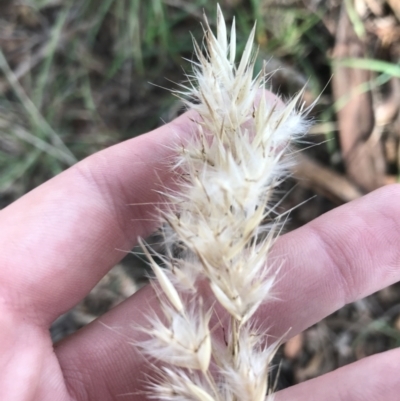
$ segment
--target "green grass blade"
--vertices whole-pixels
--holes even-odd
[[[7,168],[3,169],[0,178],[0,189],[3,190],[9,187],[19,178],[23,176],[26,172],[36,161],[42,152],[38,149],[34,149],[26,155],[22,160],[17,162],[10,157],[10,160],[8,164]]]
[[[366,33],[363,21],[362,21],[355,8],[354,1],[355,0],[345,0],[344,3],[346,7],[347,13],[352,24],[355,32],[359,38],[363,38],[364,37]]]
[[[373,71],[383,73],[395,77],[400,78],[400,65],[384,61],[372,59],[362,58],[346,58],[341,60],[333,61],[333,65],[344,67],[355,68]]]
[[[60,14],[54,27],[51,31],[50,35],[50,39],[47,48],[47,54],[44,60],[43,66],[41,72],[40,72],[36,82],[36,87],[34,92],[33,101],[38,109],[40,110],[42,106],[43,98],[47,85],[49,81],[49,74],[52,63],[59,40],[69,12],[70,6],[66,6],[66,7]]]

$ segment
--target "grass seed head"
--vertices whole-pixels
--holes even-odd
[[[276,347],[265,345],[266,338],[255,330],[254,314],[262,303],[272,297],[273,286],[279,264],[268,264],[268,256],[280,227],[280,220],[274,206],[275,190],[286,175],[290,143],[303,134],[308,126],[301,117],[300,93],[287,104],[267,100],[264,90],[267,79],[264,70],[253,76],[256,54],[253,44],[256,28],[251,31],[240,61],[236,64],[236,34],[234,21],[230,30],[230,38],[221,10],[218,5],[216,37],[205,18],[205,48],[193,41],[197,60],[193,62],[193,73],[175,94],[182,97],[187,107],[195,111],[196,134],[177,150],[174,171],[178,177],[178,191],[166,195],[171,208],[161,213],[171,235],[167,240],[167,256],[160,256],[167,269],[162,269],[145,250],[164,296],[159,297],[165,316],[150,318],[151,328],[145,330],[150,337],[142,344],[148,354],[161,363],[161,380],[152,386],[155,396],[164,400],[231,401],[262,401],[267,393],[269,366]],[[224,329],[226,345],[210,329],[211,311],[203,308],[204,284],[212,295],[210,303],[219,303],[229,317],[229,323]],[[178,262],[170,252],[172,242],[178,242],[183,256]]]

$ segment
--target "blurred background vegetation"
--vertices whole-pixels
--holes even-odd
[[[215,22],[216,2],[201,0],[2,0],[0,4],[0,208],[92,153],[155,128],[182,112],[181,104],[166,90],[182,80],[193,55],[191,34],[200,41],[202,35],[201,21],[204,10],[211,21]],[[288,98],[306,84],[304,100],[308,105],[318,98],[314,113],[315,123],[303,146],[299,164],[286,188],[289,192],[284,205],[288,209],[307,201],[292,213],[289,229],[300,226],[327,211],[381,186],[398,181],[400,170],[400,80],[400,2],[395,0],[219,0],[228,22],[236,15],[240,50],[253,24],[257,20],[257,42],[259,49],[259,64],[268,59],[268,69],[275,72],[270,81],[271,89]],[[394,286],[341,310],[287,343],[281,350],[283,357],[281,387],[314,377],[367,355],[400,345],[400,288]],[[51,329],[56,340],[87,323],[134,292],[141,282],[143,266],[132,268],[135,262],[130,259],[117,266],[79,306],[58,320]]]

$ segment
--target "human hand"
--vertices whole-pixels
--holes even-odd
[[[123,255],[120,249],[132,249],[138,236],[145,237],[155,229],[155,223],[151,221],[158,196],[154,190],[160,181],[167,186],[172,184],[164,161],[171,156],[171,140],[190,134],[192,124],[186,114],[171,123],[150,133],[115,146],[90,157],[39,187],[0,212],[0,372],[0,401],[78,401],[143,400],[142,389],[146,362],[131,343],[138,334],[132,328],[133,323],[143,325],[147,309],[158,307],[149,287],[145,287],[129,299],[75,334],[53,346],[49,332],[50,325],[57,317],[78,303]],[[293,336],[348,303],[364,297],[400,279],[400,203],[400,185],[386,187],[328,213],[305,226],[281,237],[276,244],[273,253],[284,260],[283,275],[274,288],[282,300],[262,306],[259,317],[271,335],[279,337],[290,329],[289,335]],[[400,350],[392,350],[360,361],[331,373],[280,392],[276,397],[276,401],[319,401],[400,400]]]

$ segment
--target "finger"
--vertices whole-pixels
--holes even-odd
[[[398,401],[400,396],[400,381],[399,377],[400,365],[400,349],[390,351],[369,357],[312,380],[300,384],[279,392],[273,397],[274,401],[373,401],[379,400],[390,401]]]
[[[0,240],[2,263],[0,271],[1,294],[7,300],[7,304],[23,313],[25,317],[35,319],[46,325],[79,301],[113,265],[126,254],[122,250],[130,251],[138,236],[146,236],[155,229],[154,217],[155,205],[159,199],[155,190],[160,190],[162,185],[170,186],[167,162],[172,153],[172,144],[192,134],[193,125],[187,114],[149,134],[131,140],[105,150],[86,159],[31,192],[0,212]]]
[[[400,250],[398,246],[400,235],[400,208],[397,201],[400,195],[400,186],[390,186],[379,190],[361,199],[330,212],[304,227],[283,236],[278,242],[274,252],[276,258],[285,258],[284,273],[276,285],[276,293],[282,300],[268,303],[260,309],[258,321],[263,323],[265,328],[271,328],[270,333],[280,338],[291,326],[290,336],[320,320],[345,304],[368,295],[400,279]],[[65,369],[64,373],[71,386],[77,386],[77,391],[94,392],[93,399],[102,400],[101,393],[106,390],[113,394],[133,392],[141,383],[143,376],[131,372],[143,372],[143,359],[130,344],[136,334],[129,323],[141,325],[152,308],[157,309],[157,303],[148,286],[120,306],[112,310],[103,317],[61,344],[56,350]],[[77,367],[92,373],[86,382],[75,376]]]
[[[396,184],[379,189],[357,200],[342,206],[318,218],[301,228],[285,235],[279,240],[272,253],[277,261],[283,261],[280,278],[275,286],[276,301],[269,302],[260,310],[265,318],[264,323],[271,334],[280,338],[286,331],[292,337],[347,304],[367,296],[400,280],[400,204],[398,200],[400,196],[400,185]]]
[[[138,291],[130,298],[76,333],[55,345],[55,351],[72,398],[78,401],[107,401],[120,398],[126,401],[143,401],[145,398],[143,394],[148,379],[147,375],[151,375],[151,367],[142,354],[133,344],[143,339],[140,332],[133,327],[145,327],[149,324],[146,317],[159,307],[151,287],[147,286]]]

